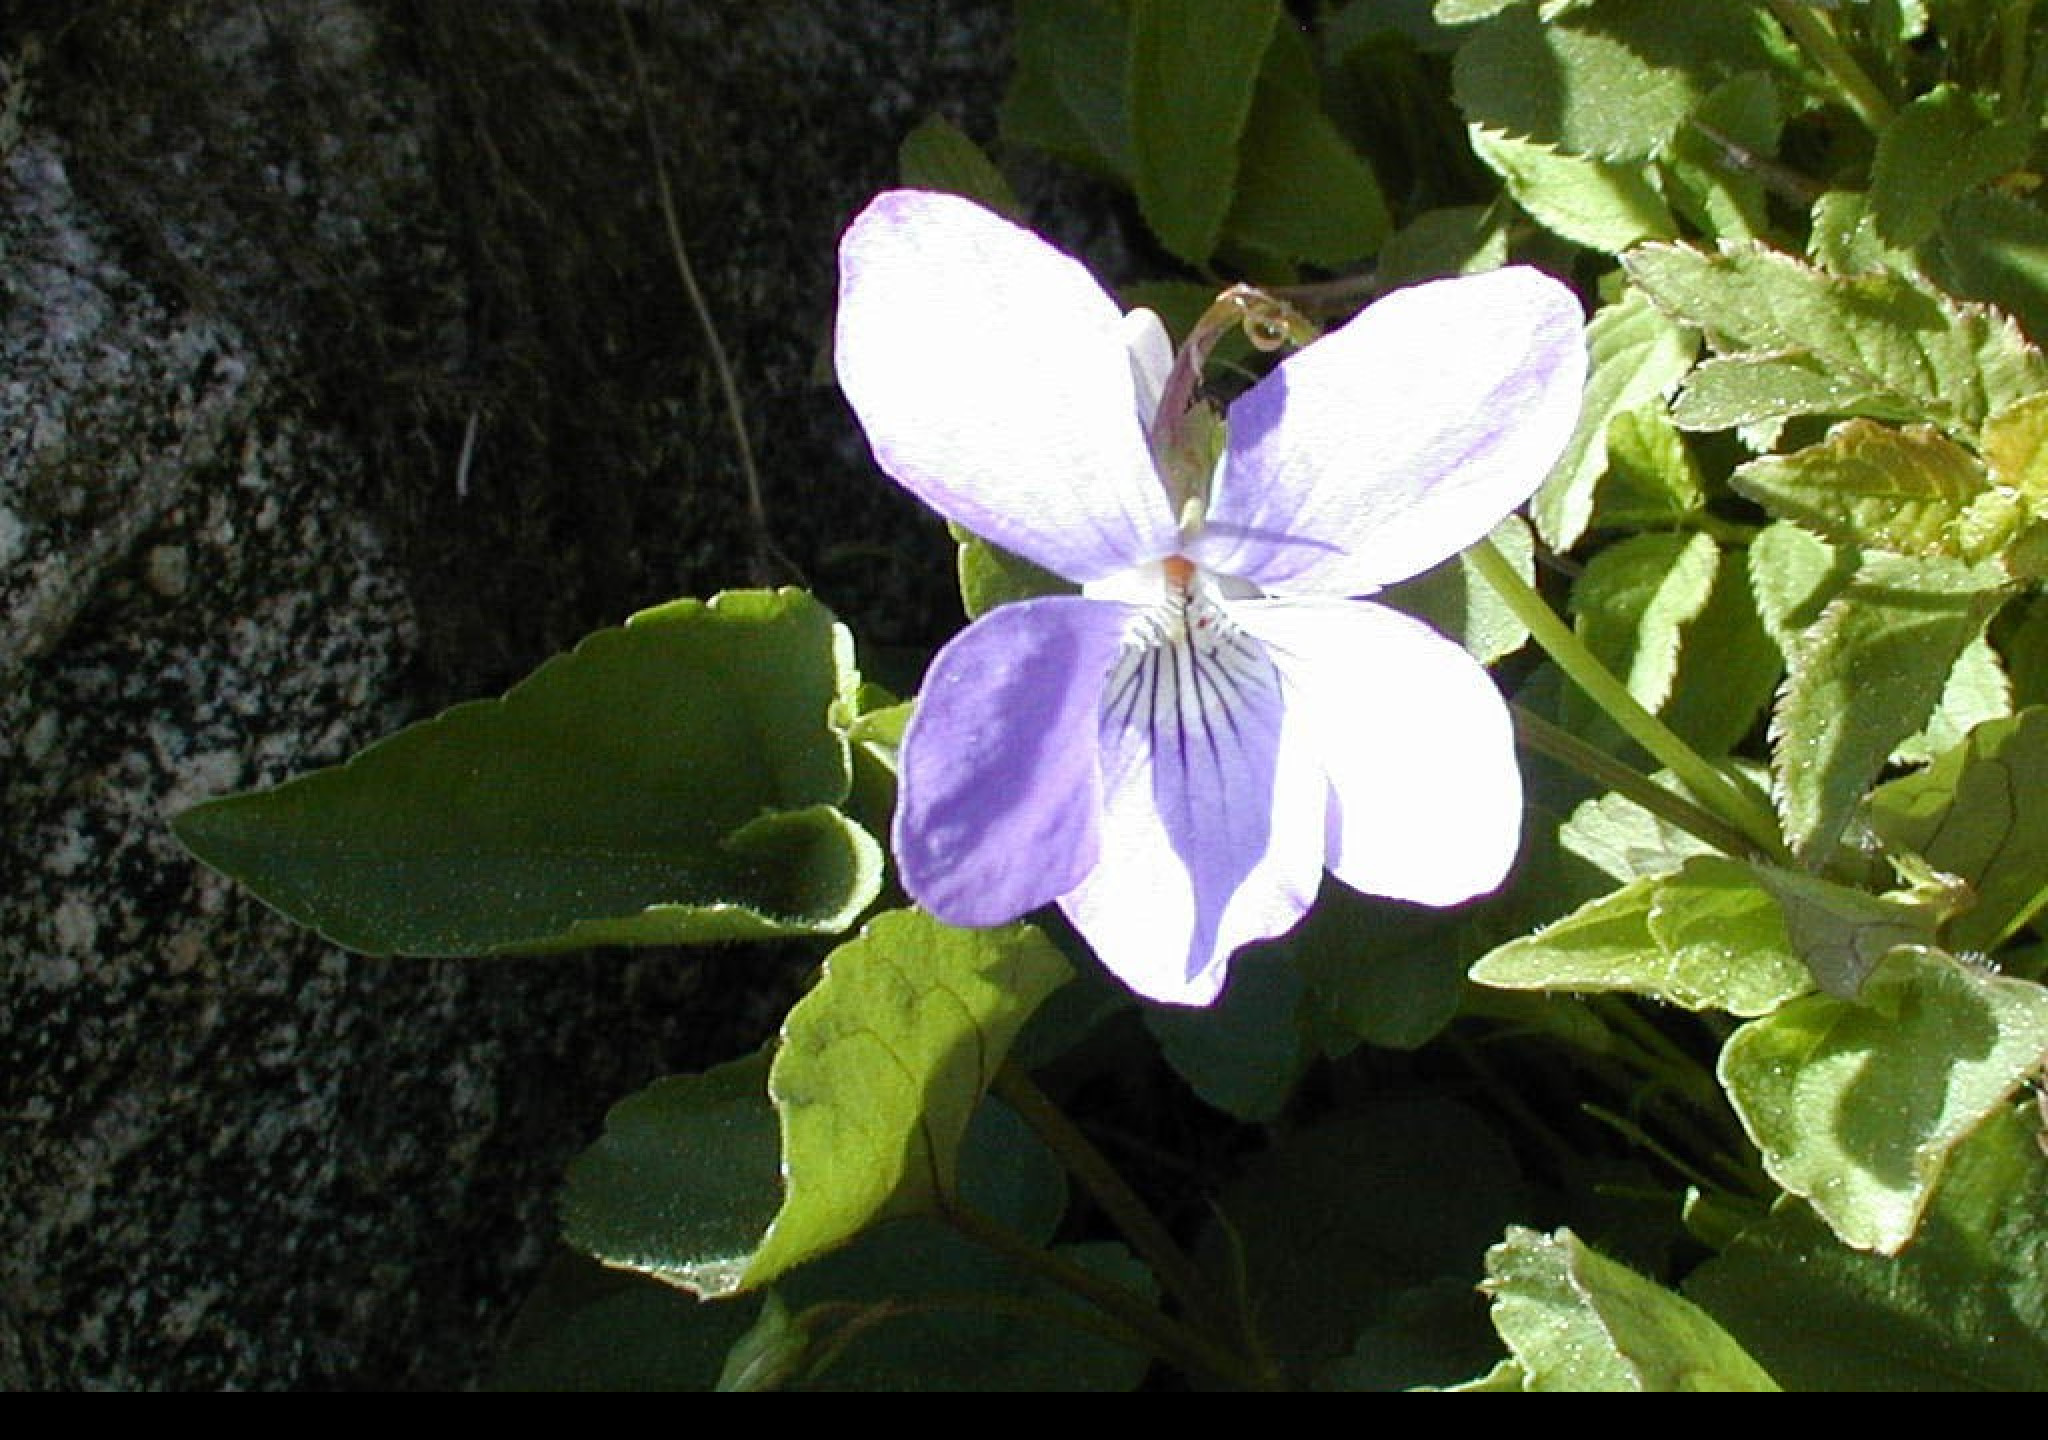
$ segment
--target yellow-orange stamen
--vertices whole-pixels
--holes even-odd
[[[1173,555],[1165,559],[1162,566],[1165,578],[1171,588],[1184,594],[1193,586],[1197,568],[1194,562],[1180,555]]]

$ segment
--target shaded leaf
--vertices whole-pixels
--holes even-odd
[[[1353,150],[1324,111],[1317,93],[1286,83],[1271,65],[1258,81],[1250,113],[1239,145],[1236,194],[1223,226],[1224,241],[1288,260],[1335,267],[1375,253],[1391,229],[1391,219],[1373,168]]]
[[[1570,606],[1579,635],[1602,664],[1624,682],[1635,699],[1653,713],[1666,703],[1678,672],[1682,632],[1707,606],[1718,572],[1718,550],[1712,538],[1701,534],[1649,533],[1629,537],[1595,554],[1573,585]]]
[[[1131,10],[1128,97],[1134,189],[1146,221],[1169,251],[1197,266],[1210,258],[1231,208],[1239,171],[1238,145],[1250,114],[1261,65],[1281,9],[1279,0],[1244,0],[1226,6],[1192,0],[1140,0]]]
[[[1908,948],[1895,951],[1867,981],[1856,1003],[1825,995],[1807,996],[1745,1026],[1729,1039],[1718,1067],[1722,1083],[1774,1181],[1809,1201],[1845,1245],[1894,1255],[1913,1238],[1936,1181],[1957,1143],[2006,1102],[2048,1051],[2048,990],[2029,982],[1999,978],[1931,950]]]
[[[1731,154],[1732,146],[1749,156],[1771,157],[1777,153],[1783,113],[1775,84],[1767,73],[1753,71],[1736,75],[1715,88],[1676,133],[1665,159],[1665,190],[1675,208],[1707,235],[1720,240],[1752,239],[1770,231],[1766,186],[1750,167]]]
[[[899,180],[906,187],[951,193],[977,201],[987,209],[1022,224],[1024,210],[1006,178],[975,142],[944,116],[933,113],[907,135],[898,149]]]
[[[1815,876],[1760,865],[1754,869],[1758,880],[1778,900],[1789,942],[1823,991],[1843,999],[1854,998],[1877,965],[1900,946],[1932,945],[1936,935],[1937,915],[1923,907],[1903,900],[1874,896]]]
[[[1707,606],[1685,627],[1675,688],[1662,713],[1668,727],[1703,754],[1714,757],[1730,752],[1747,737],[1770,701],[1783,672],[1781,659],[1764,627],[1749,580],[1747,559],[1740,550],[1721,551]]]
[[[1932,236],[1947,205],[1968,192],[2026,164],[2033,139],[2033,125],[1995,119],[1978,99],[1953,84],[1941,84],[1902,107],[1880,133],[1871,176],[1868,207],[1878,234],[1889,244],[1911,249]]]
[[[1713,1319],[1691,1302],[1590,1249],[1567,1229],[1548,1236],[1515,1226],[1487,1255],[1486,1291],[1492,1298],[1493,1322],[1522,1373],[1524,1391],[1616,1391],[1622,1392],[1775,1391],[1777,1384]]]
[[[2036,798],[2048,793],[2048,711],[2036,708],[1976,728],[1964,745],[1938,758],[1927,770],[1889,783],[1872,794],[1869,811],[1870,824],[1885,843],[1916,853],[1938,870],[1959,877],[1972,885],[1976,903],[1950,923],[1947,934],[1953,946],[1988,950],[2013,920],[2034,910],[2048,881],[2048,813]]]
[[[1833,547],[1799,526],[1784,521],[1770,524],[1753,539],[1748,552],[1748,574],[1761,623],[1787,662],[1796,654],[1806,632],[1820,619],[1828,603],[1848,584],[1855,574],[1856,556]]]
[[[1375,598],[1424,620],[1460,644],[1483,665],[1490,665],[1522,648],[1530,636],[1527,629],[1461,552],[1421,575],[1394,585]],[[1489,540],[1526,580],[1535,583],[1534,540],[1527,523],[1517,514],[1510,514],[1490,533]]]
[[[1670,422],[1665,404],[1655,402],[1614,416],[1607,427],[1607,470],[1596,491],[1595,524],[1604,528],[1653,529],[1671,526],[1705,509],[1704,480],[1683,439]]]
[[[1866,555],[1856,575],[1802,639],[1791,661],[1791,673],[1773,717],[1775,786],[1789,841],[1801,857],[1822,857],[1834,847],[1857,804],[1897,745],[1928,723],[1960,654],[1979,634],[2004,597],[1999,574],[1954,563],[1873,553]]]
[[[1709,1311],[1790,1389],[1837,1391],[2039,1391],[2048,1387],[2048,1172],[2025,1114],[2008,1108],[1996,1113],[1955,1150],[1911,1245],[1892,1258],[1844,1248],[1806,1206],[1790,1201],[1687,1279],[1686,1293]]]
[[[553,950],[600,944],[670,944],[842,931],[879,893],[883,857],[869,835],[833,807],[846,799],[851,777],[846,743],[827,719],[854,691],[850,640],[825,609],[801,590],[729,592],[707,603],[680,600],[588,637],[571,653],[551,660],[499,700],[466,703],[371,746],[346,764],[186,811],[173,824],[184,845],[290,916],[342,945],[368,953],[448,956]]]
[[[1506,228],[1487,206],[1458,206],[1426,210],[1388,237],[1379,252],[1377,270],[1382,283],[1391,288],[1446,276],[1484,272],[1508,263]]]
[[[1130,15],[1129,0],[1017,0],[1013,37],[1015,64],[1000,115],[1001,133],[1010,141],[1041,149],[1128,184],[1134,172],[1130,123],[1126,108]]]
[[[1299,1015],[1306,987],[1296,966],[1254,953],[1234,964],[1227,987],[1215,1005],[1204,1008],[1146,1006],[1145,1019],[1169,1064],[1205,1102],[1240,1119],[1257,1123],[1277,1118],[1313,1056]]]
[[[1994,305],[2014,317],[2036,343],[2048,336],[2048,216],[2036,205],[1995,189],[1966,195],[1951,206],[1932,247],[1932,266],[1955,293]]]

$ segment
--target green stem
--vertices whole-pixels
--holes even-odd
[[[996,1073],[991,1087],[1048,1146],[1078,1183],[1088,1192],[1191,1318],[1216,1334],[1241,1328],[1232,1322],[1230,1311],[1156,1217],[1088,1138],[1021,1069],[1006,1060]]]
[[[1872,133],[1881,131],[1892,118],[1892,107],[1868,74],[1845,49],[1826,17],[1807,0],[1766,0],[1768,7],[1805,52],[1834,80],[1851,109]]]
[[[2024,95],[2027,67],[2027,39],[2034,0],[2015,0],[2004,7],[2000,14],[2001,78],[2000,111],[2008,119],[2020,118]]]
[[[1732,857],[1740,859],[1752,857],[1757,850],[1744,833],[1680,795],[1542,717],[1518,705],[1510,705],[1519,744],[1570,767],[1603,788],[1614,791]]]
[[[1164,1315],[1143,1298],[1038,1245],[1032,1243],[991,1218],[956,1201],[943,1210],[943,1218],[963,1236],[1090,1303],[1128,1331],[1133,1344],[1192,1373],[1208,1376],[1242,1388],[1268,1390],[1281,1388],[1277,1379],[1201,1334]]]
[[[1603,665],[1488,539],[1483,539],[1466,552],[1473,565],[1561,670],[1635,742],[1677,777],[1699,802],[1744,835],[1759,853],[1789,865],[1793,862],[1769,809],[1708,762],[1639,703]]]

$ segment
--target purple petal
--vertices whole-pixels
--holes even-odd
[[[926,192],[896,191],[881,195],[851,224],[842,241],[835,354],[840,385],[861,421],[880,467],[936,511],[987,539],[1079,583],[1171,553],[1177,531],[1141,429],[1123,315],[1084,268],[1035,236],[962,198]]]
[[[1321,879],[1327,787],[1310,754],[1284,748],[1279,676],[1258,645],[1224,625],[1193,642],[1167,643],[1126,655],[1111,679],[1102,714],[1103,813],[1099,864],[1060,904],[1106,966],[1134,990],[1155,1000],[1186,1005],[1208,1004],[1221,991],[1230,955],[1242,945],[1287,931],[1307,912]]]
[[[1533,492],[1562,450],[1578,415],[1586,363],[1580,307],[1566,287],[1531,268],[1513,268],[1397,290],[1285,362],[1231,406],[1227,455],[1193,559],[1276,593],[1358,595],[1419,573],[1476,541]]]
[[[1315,753],[1329,781],[1328,868],[1340,881],[1362,892],[1437,906],[1454,904],[1495,889],[1505,877],[1519,848],[1521,787],[1509,714],[1491,678],[1465,651],[1420,622],[1379,605],[1353,600],[1252,601],[1233,608],[1242,625],[1264,642],[1281,676],[1291,742]]]
[[[1009,922],[1070,890],[1096,864],[1101,787],[1097,758],[1097,733],[1105,678],[1115,663],[1128,614],[1124,608],[1071,596],[1053,596],[1006,605],[986,614],[941,650],[928,672],[902,748],[893,844],[904,889],[931,913],[952,925],[983,926]]]

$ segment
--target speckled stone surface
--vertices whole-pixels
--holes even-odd
[[[164,822],[191,801],[324,764],[448,700],[507,682],[580,632],[672,595],[747,583],[733,478],[700,348],[664,284],[637,113],[591,19],[611,6],[219,0],[141,7],[71,25],[68,6],[27,7],[27,34],[0,33],[0,949],[0,1387],[16,1388],[429,1387],[473,1384],[553,1242],[556,1183],[609,1104],[661,1072],[722,1059],[763,1036],[801,977],[804,956],[617,954],[482,963],[366,961],[304,935],[181,855]],[[902,557],[944,558],[937,527],[880,487],[832,391],[815,383],[837,227],[893,170],[896,140],[934,107],[985,127],[1001,83],[1004,4],[720,3],[632,6],[663,98],[691,95],[688,113],[666,112],[701,268],[740,358],[781,540],[861,624],[914,641],[933,588],[901,590]],[[580,178],[647,236],[646,294],[620,293],[617,322],[579,312],[509,326],[502,300],[525,257],[488,252],[449,166],[511,140],[524,81],[488,66],[529,63],[566,114],[560,156],[512,156],[492,197],[531,197],[554,174]],[[603,433],[574,433],[574,386],[556,380],[549,415],[526,413],[517,381],[549,360],[530,348],[566,334],[620,373],[660,367],[674,404],[648,422],[662,442],[623,456]],[[132,79],[136,58],[159,54],[173,75]],[[474,75],[441,69],[450,53],[480,55]],[[660,325],[634,329],[659,294]]]

